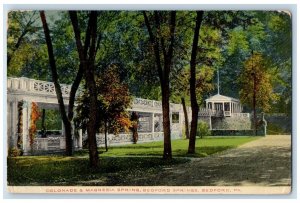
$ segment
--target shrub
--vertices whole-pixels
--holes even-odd
[[[15,157],[23,155],[22,154],[22,150],[19,149],[15,147],[14,147],[10,149],[9,148],[8,155],[11,157]]]
[[[211,136],[211,132],[209,128],[209,126],[206,122],[200,121],[199,123],[198,121],[197,130],[197,136],[201,138],[203,138],[205,136]]]
[[[285,129],[284,129],[280,126],[272,123],[268,123],[267,128],[267,134],[270,135],[286,134],[288,134]]]

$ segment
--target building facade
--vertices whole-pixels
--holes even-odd
[[[16,148],[22,148],[23,154],[32,154],[36,153],[60,151],[65,149],[64,125],[59,129],[60,135],[49,135],[43,138],[38,136],[34,138],[33,143],[30,143],[30,138],[29,134],[33,104],[37,105],[39,109],[53,109],[58,110],[59,108],[54,85],[52,82],[41,81],[22,77],[23,78],[8,78],[7,83],[7,141],[9,149]],[[149,100],[140,98],[134,98],[131,106],[128,110],[130,114],[133,112],[137,113],[139,122],[138,129],[138,142],[146,142],[159,140],[163,140],[162,113],[162,105],[160,101]],[[182,106],[179,104],[174,104],[170,103],[170,120],[172,139],[178,139],[183,136],[184,118]],[[133,137],[131,132],[124,132],[117,135],[109,134],[108,137],[108,145],[114,145],[119,144],[132,143]],[[73,129],[76,131],[74,138],[74,149],[81,149],[84,140],[86,136],[81,129],[75,129],[73,125]],[[61,84],[62,93],[65,105],[67,108],[69,101],[69,97],[71,86],[67,85]],[[97,143],[99,147],[104,144],[104,134],[97,134]]]

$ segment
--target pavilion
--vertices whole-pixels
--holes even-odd
[[[223,116],[229,117],[232,116],[237,113],[242,113],[243,109],[243,107],[238,99],[237,99],[219,94],[215,94],[217,95],[212,96],[205,100],[206,102],[206,108],[209,109],[223,112]]]

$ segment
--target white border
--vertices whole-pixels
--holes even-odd
[[[115,9],[120,10],[124,9],[128,10],[147,9],[175,9],[180,10],[209,9],[213,8],[213,10],[220,9],[254,9],[263,10],[268,8],[275,9],[283,8],[283,3],[288,7],[292,6],[286,4],[294,4],[298,7],[295,8],[297,19],[295,19],[295,13],[293,13],[293,29],[297,28],[297,30],[293,30],[293,114],[293,147],[294,151],[293,158],[293,163],[299,163],[299,156],[296,156],[296,148],[300,139],[296,139],[297,127],[298,121],[297,117],[300,113],[297,107],[299,86],[299,82],[295,79],[300,78],[298,74],[296,60],[299,56],[299,41],[296,37],[296,33],[299,33],[299,15],[296,13],[299,8],[299,4],[297,0],[256,0],[248,1],[228,0],[224,6],[224,1],[218,0],[205,1],[199,4],[199,0],[186,0],[182,1],[176,0],[143,0],[142,2],[137,0],[127,0],[126,2],[118,0],[108,0],[99,2],[91,0],[82,1],[78,0],[72,1],[70,5],[64,4],[69,2],[68,0],[64,1],[58,0],[45,0],[41,1],[35,0],[29,0],[25,2],[17,0],[4,0],[0,9],[1,16],[0,25],[0,36],[2,36],[0,44],[0,52],[3,56],[3,60],[0,60],[0,67],[5,67],[6,62],[6,44],[4,44],[6,39],[5,24],[5,17],[7,10],[12,8],[19,9],[43,9],[47,10],[86,9]],[[17,195],[11,196],[4,193],[5,198],[25,198],[24,202],[33,202],[27,198],[42,198],[77,198],[79,202],[83,198],[159,198],[163,199],[168,198],[172,198],[172,202],[179,198],[210,198],[222,198],[222,202],[241,201],[236,198],[260,198],[264,203],[266,199],[272,198],[280,200],[272,200],[272,202],[277,202],[284,199],[284,201],[293,202],[297,199],[285,199],[288,198],[299,198],[294,195],[299,194],[299,188],[293,188],[294,192],[293,197],[275,196],[231,196],[233,195],[225,196],[224,195],[218,196],[202,196],[198,195],[192,196],[185,196],[167,195],[163,196],[159,195],[125,195],[112,196],[110,195],[96,195],[87,196],[83,195],[75,196],[65,195],[61,196],[33,195]],[[0,77],[3,85],[1,87],[2,89],[1,93],[0,106],[2,109],[0,116],[0,128],[3,134],[0,147],[5,151],[6,144],[5,139],[6,131],[4,130],[6,123],[6,69],[2,68],[2,73]],[[6,158],[5,154],[1,153],[2,154],[0,163],[2,167],[0,167],[0,180],[4,180],[0,188],[2,193],[6,184],[6,176],[4,173],[3,163],[5,162]],[[293,166],[293,181],[299,182],[299,176],[295,177],[296,166]],[[254,202],[250,199],[246,199],[242,201]],[[43,200],[44,201],[52,201],[51,199]],[[132,202],[133,200],[128,201]]]

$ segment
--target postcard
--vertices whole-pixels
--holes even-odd
[[[75,194],[288,194],[292,191],[292,19],[292,12],[284,10],[55,10],[9,10],[7,19],[7,191],[14,193]]]

